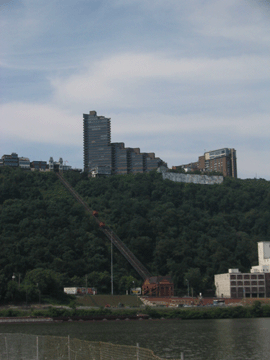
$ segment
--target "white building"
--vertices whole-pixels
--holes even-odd
[[[29,158],[25,157],[19,157],[19,167],[21,167],[23,169],[30,170],[30,162]]]
[[[242,273],[237,269],[229,269],[227,274],[223,274],[215,275],[216,297],[233,298],[243,298],[256,297],[260,298],[265,297],[270,297],[270,242],[258,242],[258,252],[259,266],[253,266],[250,273]]]
[[[71,169],[72,167],[68,165],[64,164],[63,159],[60,157],[58,162],[53,160],[53,157],[50,157],[49,162],[49,170],[52,171],[67,171]]]
[[[253,266],[251,270],[252,273],[263,272],[270,272],[270,242],[259,242],[258,245],[258,255],[259,265],[257,266]]]

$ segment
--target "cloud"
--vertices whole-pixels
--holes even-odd
[[[204,2],[198,1],[196,7],[190,12],[189,17],[190,22],[199,33],[204,36],[215,37],[222,39],[228,39],[240,42],[242,47],[246,44],[256,43],[256,45],[261,44],[269,48],[270,33],[269,32],[269,17],[257,3],[253,1],[232,0],[222,1],[217,1],[209,0]]]
[[[253,113],[245,116],[225,116],[208,113],[196,113],[173,115],[155,112],[148,113],[142,112],[135,114],[122,112],[117,114],[111,113],[113,134],[122,136],[130,134],[152,135],[162,134],[162,136],[176,134],[193,137],[201,134],[205,137],[217,136],[221,134],[231,137],[233,132],[233,137],[258,137],[265,139],[270,138],[270,131],[269,118],[268,114]]]
[[[187,91],[196,93],[196,89],[201,86],[214,88],[221,86],[239,86],[255,82],[269,80],[270,76],[268,69],[270,56],[243,55],[226,58],[178,58],[166,56],[161,53],[132,53],[128,52],[107,57],[101,60],[85,66],[84,71],[66,78],[55,77],[51,79],[51,84],[54,90],[55,98],[57,102],[63,103],[67,101],[71,104],[80,104],[91,103],[98,107],[104,104],[124,109],[141,105],[146,101],[152,101],[160,90],[166,90],[166,86],[178,84],[184,87],[183,91],[186,95]],[[156,81],[161,83],[149,93],[149,85]],[[136,96],[133,95],[136,89]]]
[[[17,140],[22,140],[25,142],[31,142],[48,143],[77,145],[81,143],[82,135],[82,121],[63,109],[54,107],[52,105],[48,104],[23,103],[16,102],[1,105],[0,110],[1,118],[7,120],[2,122],[1,127],[1,132],[3,137],[12,138],[15,144]]]
[[[265,165],[268,158],[267,142],[270,136],[269,116],[256,113],[243,117],[219,117],[212,114],[205,115],[198,113],[175,116],[161,112],[140,112],[136,115],[128,112],[114,112],[97,114],[112,117],[112,142],[123,141],[127,147],[140,147],[142,152],[154,152],[171,166],[195,161],[206,150],[211,150],[223,147],[233,147],[237,149],[239,177],[254,177],[256,172],[259,177],[269,178]],[[46,104],[18,103],[10,103],[1,106],[1,117],[9,120],[2,124],[2,133],[3,139],[12,139],[11,151],[17,151],[20,156],[28,156],[32,159],[37,158],[45,159],[52,155],[57,156],[62,156],[70,161],[73,167],[82,167],[82,138],[83,128],[82,115],[74,114],[62,108]],[[257,144],[262,144],[259,149]],[[7,152],[3,149],[3,153]]]
[[[96,110],[98,114],[112,118],[112,140],[125,142],[126,146],[141,147],[142,151],[153,151],[171,165],[184,162],[195,161],[204,151],[222,147],[235,147],[238,152],[240,174],[249,171],[250,166],[244,157],[251,155],[252,165],[262,169],[266,168],[270,130],[269,119],[269,40],[270,35],[269,14],[253,1],[235,0],[220,1],[210,0],[175,1],[153,0],[87,0],[57,2],[50,0],[10,2],[0,14],[2,39],[1,37],[3,99],[8,103],[1,105],[1,118],[6,119],[1,128],[1,135],[17,145],[38,143],[50,153],[49,144],[57,150],[63,146],[62,156],[79,148],[79,158],[82,154],[82,112]]]

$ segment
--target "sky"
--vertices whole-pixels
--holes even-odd
[[[34,160],[49,160],[50,156],[57,160],[61,157],[72,167],[83,168],[83,114],[95,109],[99,115],[111,118],[111,142],[124,142],[127,147],[140,147],[141,152],[153,152],[170,166],[195,162],[204,152],[225,147],[237,149],[238,178],[263,178],[270,181],[269,153],[270,138],[270,2],[266,0],[57,0],[0,0],[0,117],[1,121],[0,144],[0,156],[14,152]]]

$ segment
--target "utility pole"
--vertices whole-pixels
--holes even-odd
[[[112,231],[111,233],[111,295],[113,295],[113,250],[112,235]]]
[[[189,296],[189,281],[190,280],[186,279],[188,286],[188,298]]]

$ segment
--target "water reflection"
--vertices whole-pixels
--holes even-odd
[[[270,318],[263,318],[261,319],[234,319],[212,320],[163,320],[98,322],[80,323],[31,324],[16,324],[0,325],[0,333],[16,332],[42,335],[70,336],[85,340],[110,342],[119,344],[130,345],[135,345],[139,343],[141,347],[150,348],[158,355],[165,358],[180,358],[181,351],[184,351],[186,360],[258,360],[270,360]]]

